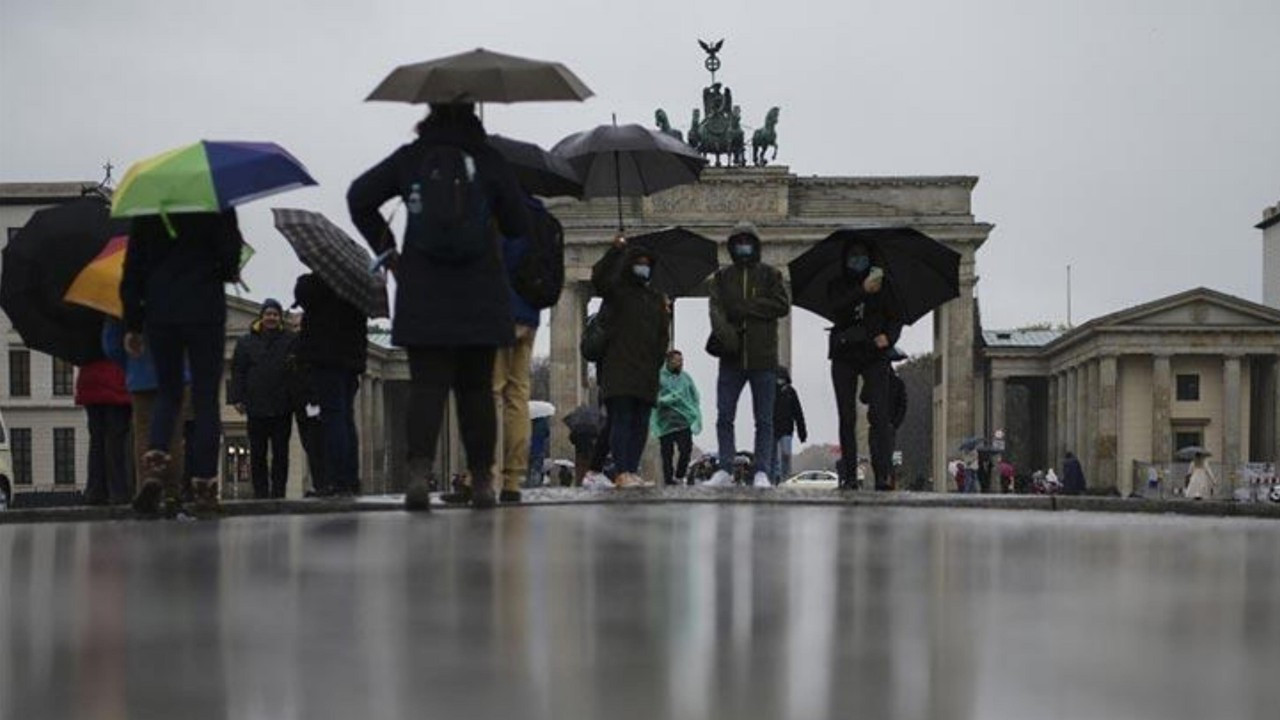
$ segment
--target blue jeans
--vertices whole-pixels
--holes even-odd
[[[737,404],[744,387],[750,383],[755,426],[754,459],[756,472],[769,473],[773,468],[774,445],[773,420],[776,391],[776,370],[743,370],[728,366],[723,361],[720,366],[717,387],[717,434],[719,449],[718,460],[720,469],[732,473],[734,459],[737,452],[735,440],[735,425]]]
[[[337,368],[313,367],[310,372],[311,384],[321,410],[320,417],[324,451],[323,456],[323,481],[320,486],[330,491],[357,493],[359,488],[358,449],[358,438],[354,416],[354,400],[359,384],[359,374],[353,370]]]
[[[792,459],[793,437],[789,434],[778,439],[773,466],[774,468],[773,472],[775,484],[781,483],[791,476]]]
[[[190,371],[190,393],[194,416],[194,430],[188,447],[192,459],[186,470],[195,478],[216,478],[218,474],[221,427],[219,397],[224,366],[225,325],[221,323],[178,325],[174,324],[152,323],[146,327],[146,343],[150,348],[156,371],[158,388],[150,429],[149,448],[168,452],[172,439],[170,435],[177,422],[186,385],[184,377],[184,360]]]
[[[618,473],[637,473],[641,457],[647,441],[649,422],[652,405],[634,397],[616,397],[605,400],[610,426],[610,451],[613,456],[615,468]]]

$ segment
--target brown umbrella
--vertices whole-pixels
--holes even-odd
[[[401,66],[392,71],[366,99],[415,103],[470,103],[493,102],[503,103],[566,100],[582,101],[594,94],[576,75],[561,63],[529,59],[477,49],[473,51],[415,64]]]

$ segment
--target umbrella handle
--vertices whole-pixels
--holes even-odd
[[[160,216],[170,238],[171,239],[177,239],[177,232],[169,217],[164,205],[162,204],[160,208]]]
[[[615,172],[615,182],[617,203],[618,223],[619,234],[624,230],[622,211],[621,180],[620,179],[620,160],[618,151],[614,150]],[[616,124],[616,115],[615,117],[615,126]]]

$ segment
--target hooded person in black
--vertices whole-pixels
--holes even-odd
[[[398,281],[391,342],[408,350],[411,379],[407,508],[428,510],[432,470],[447,400],[451,390],[457,399],[460,429],[472,483],[472,505],[491,508],[496,502],[492,474],[496,437],[496,414],[492,396],[494,360],[497,349],[515,343],[515,326],[508,278],[500,252],[500,237],[526,236],[530,226],[522,191],[510,166],[487,142],[487,135],[471,104],[431,104],[429,116],[418,125],[418,140],[403,146],[351,183],[347,200],[354,224],[377,254],[389,253],[387,265]],[[433,252],[432,218],[441,206],[428,191],[440,166],[428,167],[433,158],[447,157],[455,165],[465,163],[466,213],[472,212],[471,193],[479,194],[488,229],[486,242],[466,249],[476,254],[454,261]],[[379,209],[384,202],[398,196],[405,200],[406,220],[405,243],[398,256],[393,235]]]
[[[806,442],[808,435],[804,412],[797,392],[792,384],[789,368],[779,366],[774,417],[774,433],[777,443],[773,475],[775,483],[780,483],[790,477],[793,442],[793,436],[798,438],[801,443]]]
[[[780,271],[761,262],[761,242],[754,225],[740,222],[730,234],[728,241],[733,265],[719,270],[711,281],[709,304],[712,333],[707,350],[720,359],[717,387],[717,428],[719,470],[704,484],[713,487],[731,485],[736,450],[734,433],[737,405],[744,386],[751,385],[755,428],[754,459],[755,465],[754,487],[773,487],[768,476],[773,470],[773,459],[776,440],[773,427],[777,369],[779,365],[778,321],[790,312],[790,300],[786,284]]]
[[[888,300],[895,289],[881,268],[876,266],[874,255],[866,245],[855,240],[846,245],[843,255],[844,274],[827,289],[843,320],[832,329],[829,344],[829,356],[838,412],[841,459],[839,464],[840,488],[858,489],[856,428],[859,376],[864,384],[863,396],[869,407],[871,463],[877,490],[890,489],[894,440],[890,353],[900,335],[902,326],[895,317]]]
[[[648,485],[637,473],[648,434],[650,415],[658,397],[660,382],[659,373],[665,359],[669,341],[669,299],[649,286],[655,258],[651,251],[627,246],[623,237],[619,236],[612,247],[593,269],[592,282],[608,311],[608,341],[603,359],[598,366],[598,377],[601,395],[608,411],[609,444],[618,474],[614,484],[619,487]]]

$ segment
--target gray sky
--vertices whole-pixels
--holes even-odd
[[[432,3],[384,0],[337,4],[299,0],[145,1],[0,0],[0,181],[95,179],[107,157],[122,169],[136,159],[200,138],[278,141],[305,162],[321,186],[242,207],[247,236],[260,252],[246,273],[253,297],[288,296],[300,266],[269,223],[270,206],[317,208],[350,229],[342,196],[351,179],[409,137],[421,107],[361,101],[391,67],[482,46],[509,53],[564,61],[598,94],[584,104],[553,103],[486,108],[489,130],[550,145],[563,136],[610,119],[648,123],[660,105],[682,126],[706,79],[696,38],[726,38],[721,75],[754,126],[770,105],[782,105],[779,160],[797,173],[842,175],[971,174],[982,177],[973,197],[975,216],[998,226],[979,256],[980,299],[987,328],[1065,319],[1065,265],[1073,264],[1075,321],[1201,285],[1260,300],[1260,233],[1252,228],[1265,205],[1280,201],[1280,34],[1280,4],[1272,0],[965,0],[608,3],[571,0]],[[835,426],[823,357],[796,352],[796,374],[820,441],[835,441]],[[696,351],[705,337],[704,304],[690,302],[678,328],[678,343]],[[796,348],[822,344],[821,323],[806,317],[797,322]],[[705,359],[690,357],[705,397],[713,396],[714,370]],[[925,321],[903,340],[910,352],[927,351],[932,337]]]

